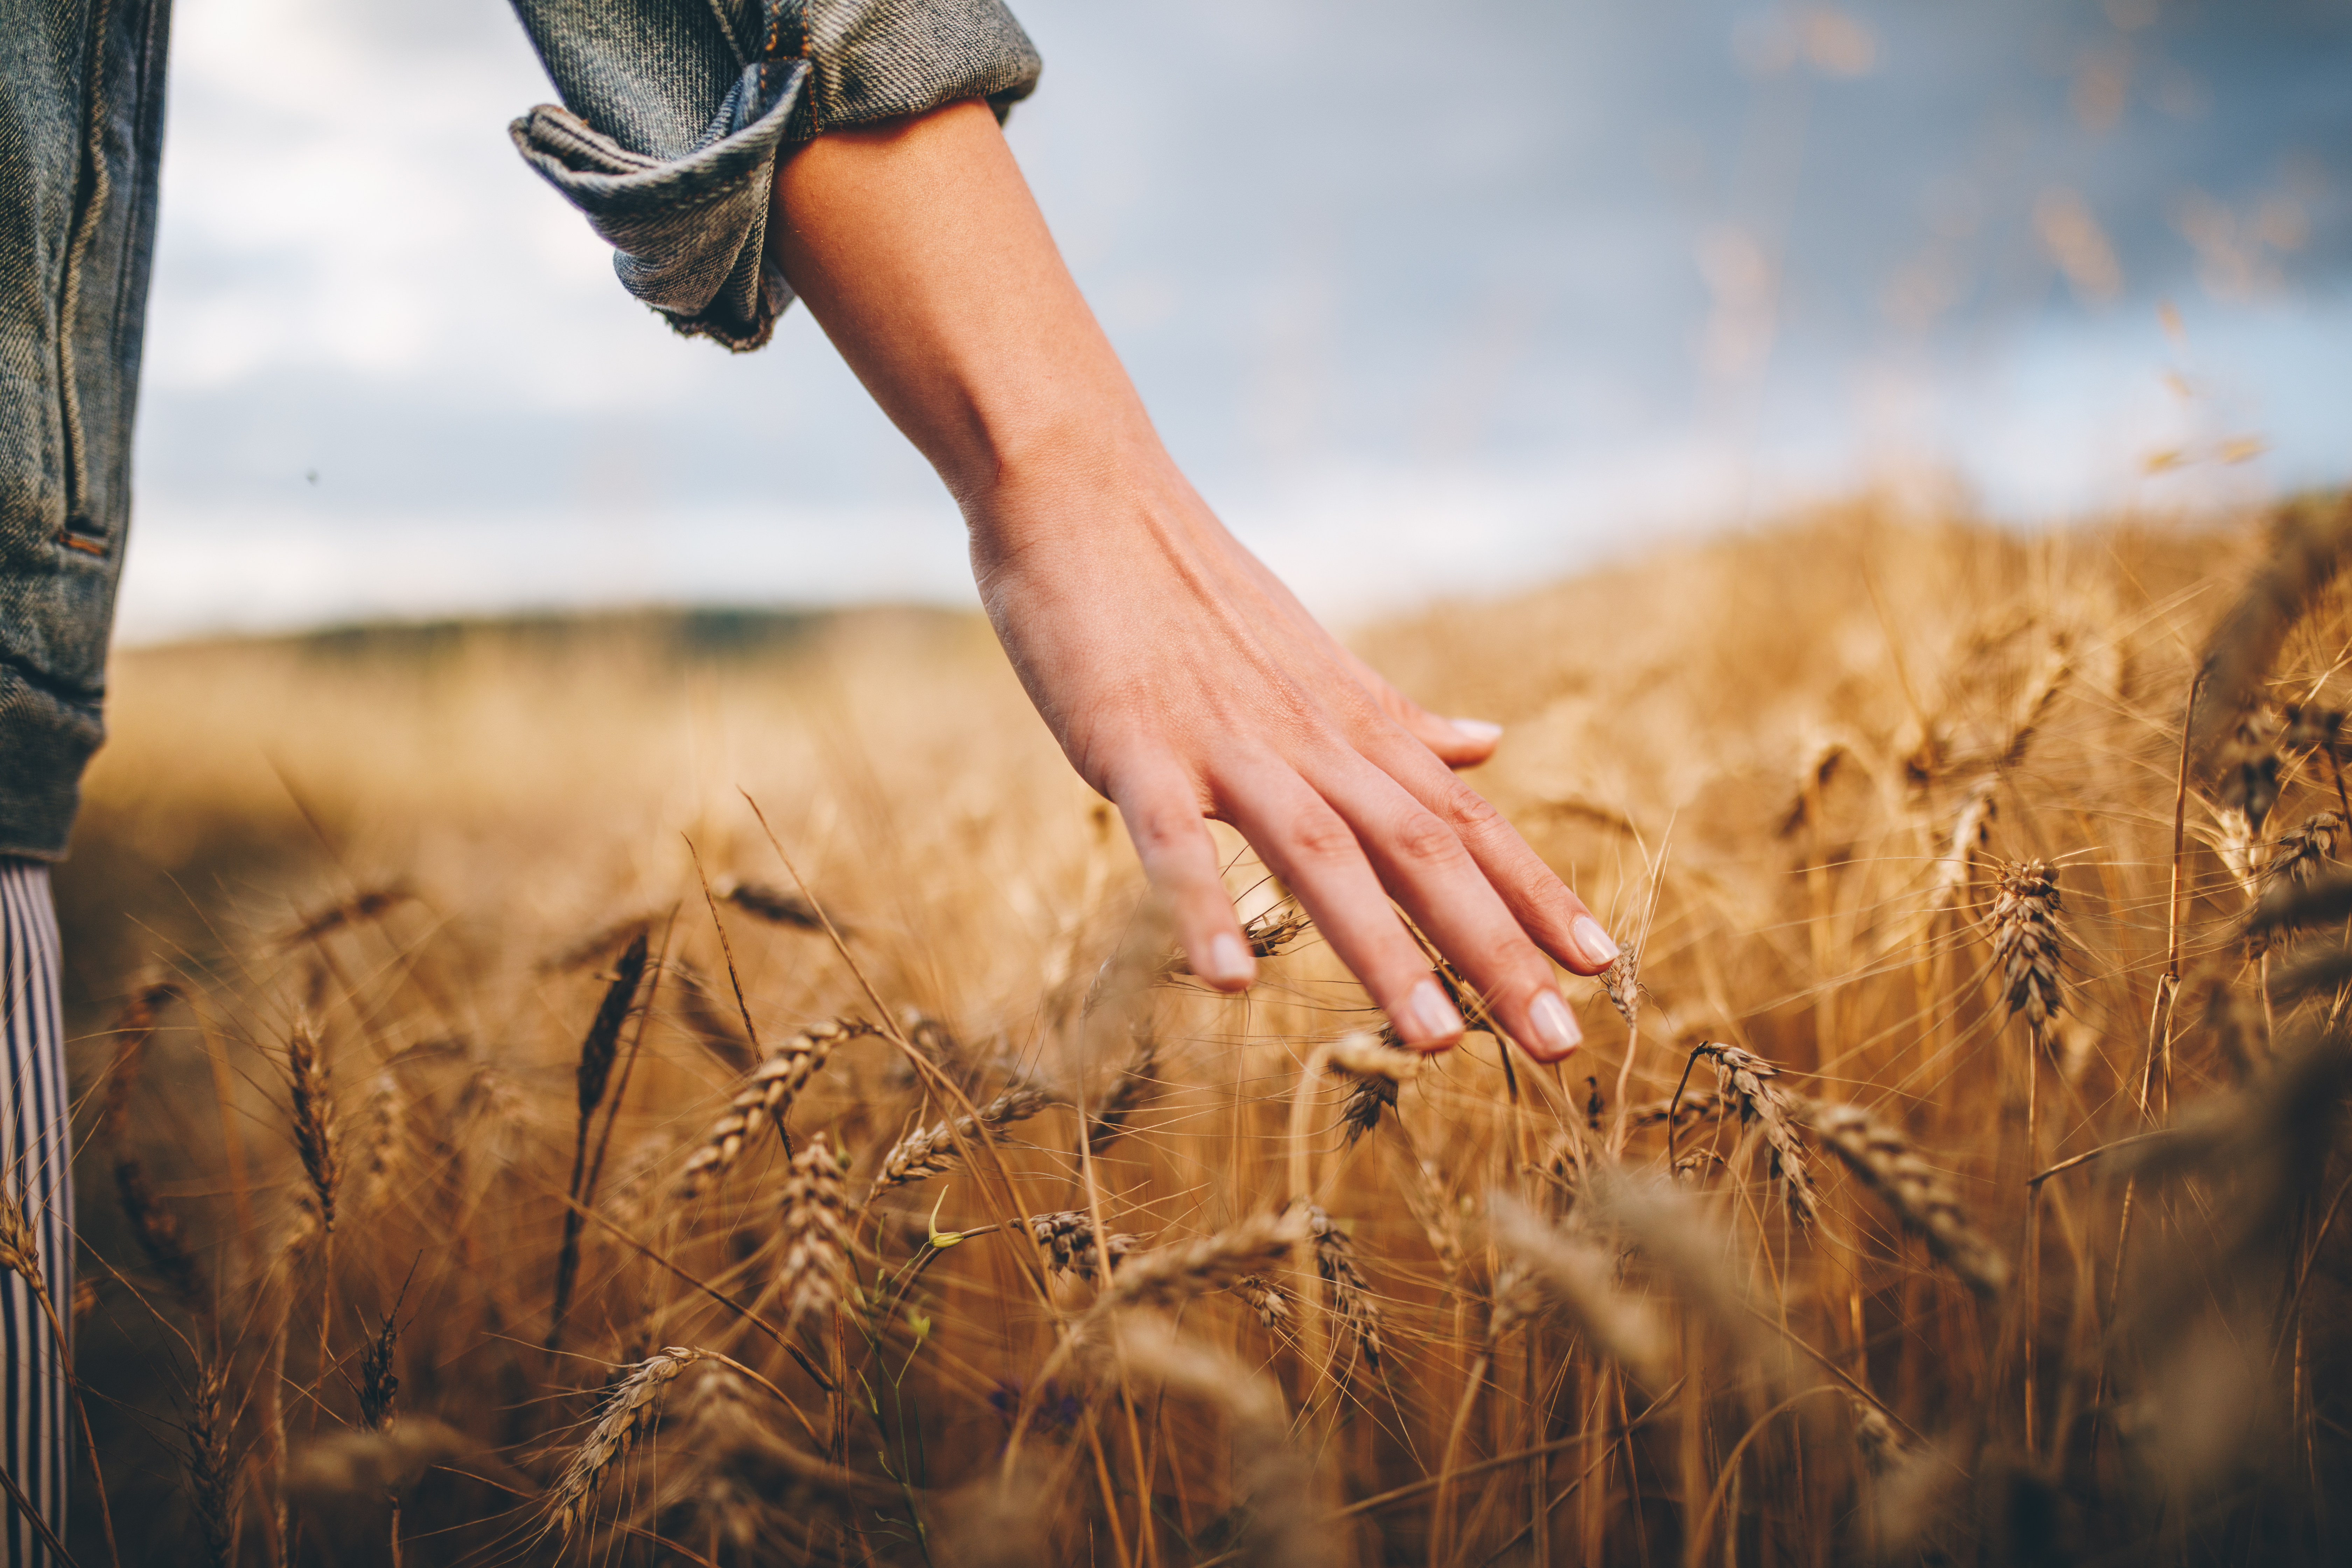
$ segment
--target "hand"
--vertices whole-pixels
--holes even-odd
[[[1336,643],[1215,520],[1156,447],[1111,475],[1096,464],[1046,465],[968,502],[975,571],[989,614],[1030,695],[1082,777],[1118,806],[1148,873],[1168,899],[1195,973],[1224,990],[1247,986],[1255,972],[1202,818],[1233,824],[1293,892],[1408,1043],[1431,1049],[1452,1044],[1464,1026],[1390,901],[1392,897],[1487,1000],[1503,1026],[1539,1059],[1559,1059],[1575,1049],[1580,1034],[1539,946],[1582,973],[1601,970],[1618,952],[1596,921],[1484,799],[1448,768],[1486,760],[1496,731],[1433,717],[1410,703]]]
[[[1224,887],[1203,817],[1231,822],[1284,880],[1410,1045],[1444,1048],[1464,1027],[1390,900],[1393,899],[1483,994],[1503,1027],[1540,1060],[1574,1050],[1580,1035],[1544,953],[1581,973],[1598,973],[1618,953],[1603,928],[1484,799],[1449,770],[1486,759],[1496,731],[1434,718],[1409,703],[1327,635],[1272,575],[1229,535],[1173,467],[1057,255],[992,119],[965,104],[883,128],[822,138],[779,170],[776,252],[789,277],[877,399],[934,463],[965,510],[982,600],[1027,690],[1079,773],[1119,807],[1148,874],[1169,900],[1194,973],[1227,991],[1248,986],[1255,970]]]

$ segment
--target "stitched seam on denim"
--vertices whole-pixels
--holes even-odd
[[[737,36],[732,20],[728,15],[723,0],[706,0],[722,36],[734,56],[739,70],[751,63],[751,58]]]
[[[102,54],[111,14],[110,0],[91,0],[82,50],[82,74],[88,89],[83,109],[80,163],[77,171],[75,212],[69,229],[58,298],[57,356],[62,443],[64,447],[65,521],[57,541],[62,545],[75,539],[103,543],[102,538],[75,532],[71,522],[89,496],[87,442],[82,426],[79,388],[74,352],[79,313],[80,275],[104,208],[109,183],[100,127],[104,114],[105,62]]]
[[[152,247],[155,209],[152,187],[159,174],[159,159],[142,155],[151,146],[160,146],[160,134],[151,142],[150,124],[163,114],[162,82],[168,36],[157,37],[169,14],[169,0],[145,0],[137,47],[138,67],[132,82],[136,109],[131,121],[131,161],[132,186],[126,207],[121,264],[116,270],[116,295],[106,343],[117,375],[124,375],[124,322],[130,319],[133,333],[142,333],[146,283],[152,268]],[[131,418],[122,419],[116,458],[122,479],[127,480]],[[134,406],[137,365],[144,352],[130,359],[129,391],[116,395],[126,410]],[[127,522],[128,501],[118,483],[113,511],[121,522]],[[117,525],[92,553],[110,555],[121,525]],[[88,549],[68,538],[68,546]]]
[[[105,695],[103,684],[93,687],[63,679],[49,673],[21,656],[0,649],[0,672],[13,675],[30,689],[65,703],[89,710],[89,717],[97,718]]]

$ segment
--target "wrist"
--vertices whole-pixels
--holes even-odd
[[[933,465],[958,503],[975,542],[1022,543],[1030,535],[1080,527],[1106,528],[1143,496],[1181,481],[1139,405],[1106,408],[1102,402],[1087,402],[1055,410],[1024,407],[1015,416],[981,425],[969,449]]]

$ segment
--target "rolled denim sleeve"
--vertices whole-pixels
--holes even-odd
[[[614,247],[620,281],[682,333],[709,337],[738,352],[763,346],[792,292],[764,253],[773,173],[782,150],[831,131],[919,112],[966,99],[986,99],[1002,117],[1034,89],[1042,62],[1027,37],[1000,0],[514,0],[515,6],[564,103],[537,107],[509,128],[521,156],[571,201]]]

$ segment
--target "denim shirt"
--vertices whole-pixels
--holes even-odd
[[[0,855],[55,859],[65,852],[86,762],[102,741],[106,657],[128,521],[131,437],[152,248],[170,0],[0,0]],[[509,129],[519,151],[614,245],[620,282],[679,331],[743,351],[763,345],[791,293],[764,254],[773,166],[781,151],[827,132],[983,97],[1002,113],[1034,87],[1036,51],[1000,0],[512,0],[563,102],[533,109]]]

